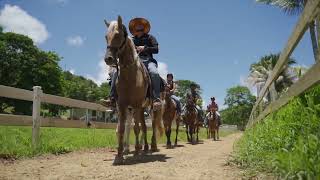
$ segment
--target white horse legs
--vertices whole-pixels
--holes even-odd
[[[127,119],[125,125],[124,141],[124,154],[128,154],[129,153],[130,137],[131,123],[132,125],[133,116],[132,112],[128,111],[127,115]]]

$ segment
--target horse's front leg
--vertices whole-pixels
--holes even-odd
[[[129,148],[130,144],[130,135],[131,125],[133,117],[133,115],[131,111],[128,111],[127,114],[127,119],[125,123],[125,127],[124,140],[124,154],[129,154],[130,150]]]
[[[194,135],[193,137],[194,132],[194,128],[192,127],[195,125],[189,125],[189,131],[191,144],[194,144]]]
[[[171,127],[169,123],[165,128],[166,128],[166,132],[167,142],[166,146],[167,144],[167,148],[171,148],[172,147],[171,142],[170,135],[171,137]]]
[[[217,138],[219,141],[219,127],[217,127]]]
[[[153,111],[152,109],[152,128],[153,130],[152,135],[151,150],[154,152],[158,151],[157,144],[157,138],[156,140],[157,134],[157,126],[161,126],[161,124],[157,124],[157,122],[161,122],[162,114],[161,115],[161,110]],[[163,132],[159,132],[161,136],[161,134]]]
[[[191,142],[188,132],[189,131],[189,127],[186,123],[186,128],[185,126],[187,138],[188,142]]]
[[[175,144],[173,145],[177,146],[177,139],[179,131],[180,118],[179,115],[176,119],[176,133]]]
[[[199,133],[200,125],[198,123],[196,127],[197,131],[197,143],[199,140],[199,135],[198,137]]]
[[[142,148],[141,147],[139,140],[140,129],[139,125],[140,119],[139,120],[140,116],[138,115],[139,113],[139,111],[135,110],[134,115],[134,125],[135,141],[135,155],[137,155]]]
[[[138,118],[140,120],[142,131],[142,135],[143,133],[142,137],[144,140],[144,150],[146,153],[149,149],[147,138],[147,128],[144,115],[144,109],[142,108],[140,108],[137,113],[137,117],[135,118]]]
[[[123,152],[123,142],[124,138],[125,124],[127,113],[126,108],[124,107],[119,107],[118,110],[118,116],[119,118],[117,134],[118,136],[118,151],[117,155],[114,160],[113,165],[120,165],[124,163]]]

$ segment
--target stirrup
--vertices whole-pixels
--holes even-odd
[[[100,103],[104,106],[114,108],[116,107],[116,102],[114,98],[110,97],[108,99],[104,99],[100,100]]]

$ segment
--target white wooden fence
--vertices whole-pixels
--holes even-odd
[[[74,128],[86,128],[89,120],[87,115],[86,121],[74,120],[64,120],[57,118],[42,118],[40,115],[41,103],[46,103],[65,106],[75,108],[80,108],[105,112],[110,110],[102,105],[74,99],[52,95],[43,93],[43,92],[40,86],[34,86],[32,91],[21,89],[0,85],[0,97],[4,97],[9,98],[29,101],[33,102],[32,116],[18,115],[0,114],[0,125],[15,126],[32,126],[32,143],[33,147],[37,147],[39,141],[39,137],[40,127],[51,127]],[[105,129],[110,128],[116,128],[117,124],[115,123],[110,123],[96,122],[90,121],[91,126],[89,127]]]
[[[303,36],[308,28],[310,22],[316,19],[320,20],[320,0],[308,0],[306,5],[293,32],[290,37],[287,43],[280,56],[278,61],[271,74],[268,78],[264,86],[261,90],[258,96],[255,104],[252,110],[249,121],[247,125],[247,129],[256,123],[262,120],[269,114],[277,110],[289,102],[293,98],[299,95],[307,90],[311,87],[320,82],[320,51],[318,51],[318,55],[315,64],[294,84],[288,89],[286,93],[282,95],[279,99],[275,99],[278,97],[272,97],[272,102],[263,110],[263,105],[262,103],[264,98],[270,90],[272,83],[276,81],[281,73],[288,62],[288,59]],[[318,37],[318,44],[320,47],[320,37]]]

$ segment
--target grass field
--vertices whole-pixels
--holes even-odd
[[[254,176],[262,171],[267,172],[272,172],[281,179],[320,179],[320,94],[320,86],[319,84],[305,93],[291,100],[288,104],[277,111],[269,115],[263,122],[258,124],[253,128],[247,129],[240,140],[235,144],[235,161],[247,169],[249,173]]]
[[[64,128],[41,128],[41,140],[39,149],[33,151],[31,147],[31,137],[32,131],[31,127],[5,126],[0,126],[0,157],[11,157],[15,158],[28,157],[49,153],[57,154],[64,153],[76,150],[82,149],[103,147],[114,148],[117,146],[117,140],[116,135],[114,129],[86,129]],[[178,141],[186,141],[186,136],[183,127],[179,134]],[[225,136],[234,132],[234,130],[225,130],[220,132],[220,136]],[[200,139],[206,139],[206,130],[202,128],[200,132]],[[164,135],[160,139],[158,143],[163,144],[167,141]],[[134,135],[132,130],[131,132],[130,139],[130,143],[133,144],[134,142]],[[172,142],[174,142],[175,132],[173,132],[171,138]],[[151,131],[148,131],[148,140],[152,139],[151,138]]]

